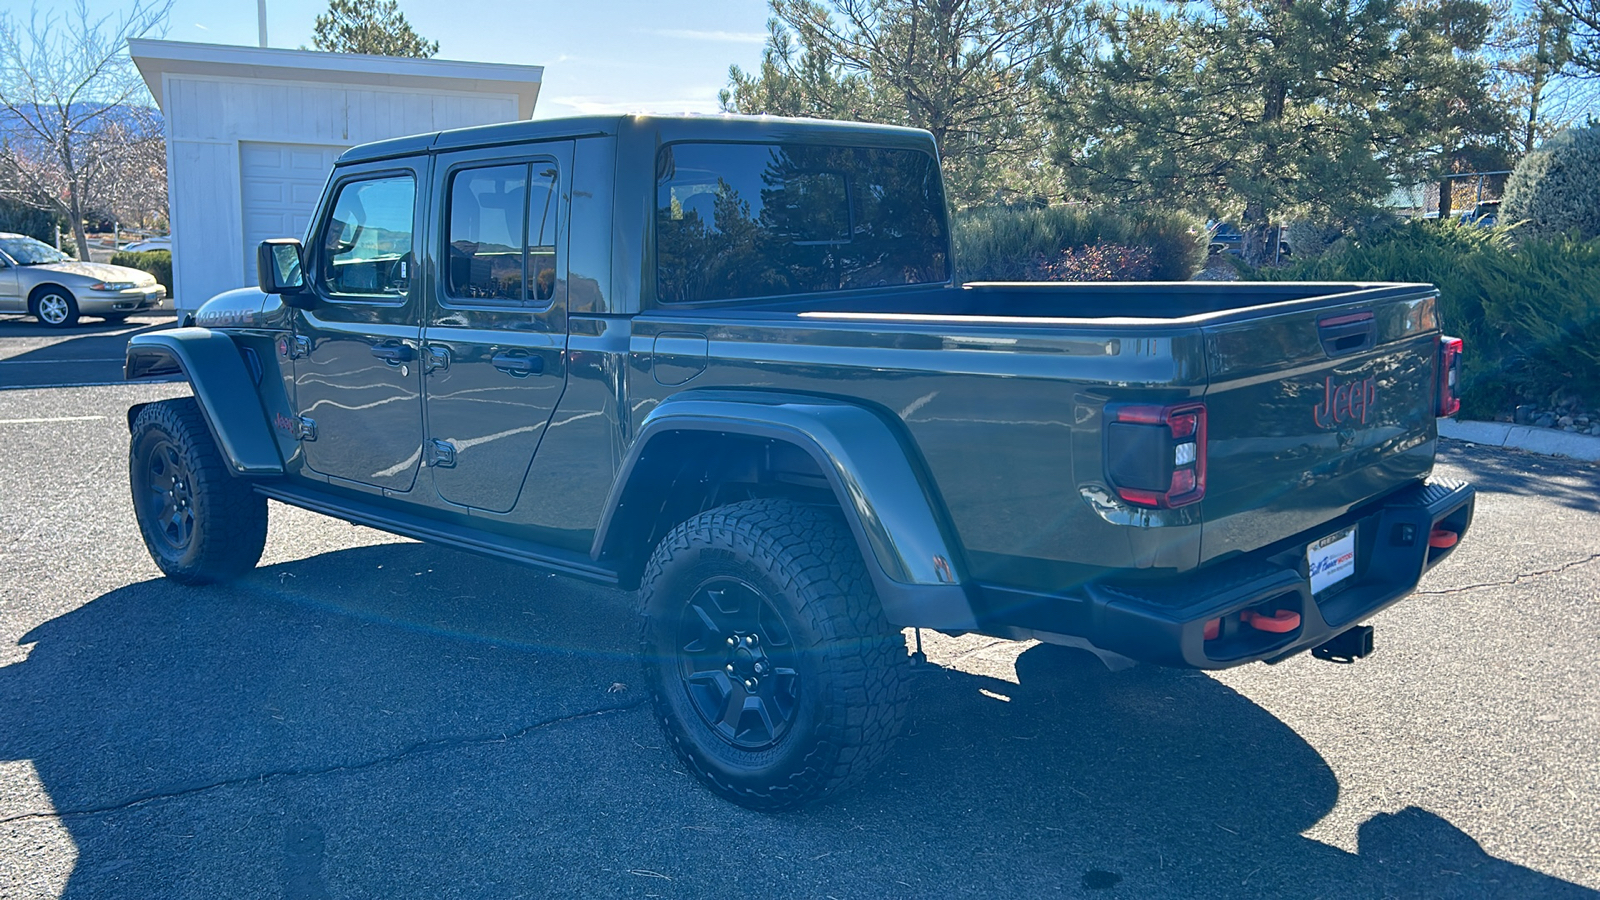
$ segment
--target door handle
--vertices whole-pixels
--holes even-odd
[[[511,352],[503,352],[495,355],[492,359],[492,363],[496,369],[518,377],[542,373],[544,369],[544,363],[542,358],[517,355]]]
[[[409,344],[385,344],[372,346],[371,351],[373,356],[383,360],[390,365],[395,365],[412,360],[414,356],[414,349]]]

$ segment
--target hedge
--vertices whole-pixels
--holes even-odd
[[[1584,241],[1571,237],[1517,237],[1515,227],[1477,228],[1437,222],[1413,222],[1364,240],[1359,238],[1316,259],[1302,261],[1283,268],[1245,271],[1243,277],[1264,280],[1393,281],[1431,282],[1440,288],[1440,314],[1445,332],[1461,336],[1466,343],[1463,379],[1463,414],[1488,419],[1523,401],[1548,401],[1575,393],[1592,402],[1600,397],[1600,239]]]
[[[1071,278],[1078,272],[1097,272],[1095,280],[1137,280],[1182,281],[1190,278],[1206,263],[1208,239],[1201,220],[1180,213],[1058,207],[978,208],[958,213],[953,220],[957,275],[963,281],[1005,281],[1036,280],[1054,273]]]
[[[155,276],[158,282],[165,286],[169,297],[173,295],[172,262],[172,255],[170,250],[152,250],[136,252],[118,251],[111,259],[111,264],[142,270]]]

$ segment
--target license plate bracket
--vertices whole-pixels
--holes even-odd
[[[1352,526],[1328,535],[1308,545],[1306,549],[1307,571],[1313,597],[1322,594],[1343,582],[1355,573],[1356,553],[1356,528]]]

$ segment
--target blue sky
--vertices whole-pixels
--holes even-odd
[[[439,58],[545,66],[544,78],[535,118],[592,113],[649,112],[714,112],[731,63],[749,69],[759,62],[769,11],[765,0],[699,0],[693,3],[634,0],[578,0],[530,2],[511,0],[400,0],[400,9],[423,37],[440,42]],[[165,39],[255,46],[257,42],[257,6],[255,0],[176,0]],[[292,49],[309,44],[314,18],[327,8],[327,0],[268,0],[269,46]],[[117,13],[130,5],[116,0],[89,0],[92,14]],[[0,0],[0,9],[25,20],[31,4],[25,0]],[[40,0],[38,11],[67,6],[63,0]]]

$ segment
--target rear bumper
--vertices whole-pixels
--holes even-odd
[[[1221,669],[1257,661],[1274,662],[1323,643],[1411,594],[1425,572],[1451,554],[1459,543],[1447,547],[1430,546],[1429,534],[1440,528],[1463,538],[1471,524],[1476,493],[1468,483],[1431,479],[1260,553],[1232,560],[1169,580],[1088,584],[1067,596],[1020,601],[1014,592],[987,590],[992,607],[1027,607],[1036,613],[1052,601],[1071,610],[1070,623],[1061,634],[1086,640],[1097,647],[1141,661],[1188,668]],[[1356,530],[1356,568],[1354,574],[1333,588],[1313,596],[1306,568],[1306,545],[1352,525]],[[1298,614],[1298,624],[1284,632],[1260,630],[1240,619],[1249,610],[1269,615],[1278,609]],[[1050,640],[1037,615],[1028,615],[1028,627],[1018,629],[1016,618],[993,631],[1027,632]],[[1215,622],[1216,633],[1207,640],[1207,624]]]

